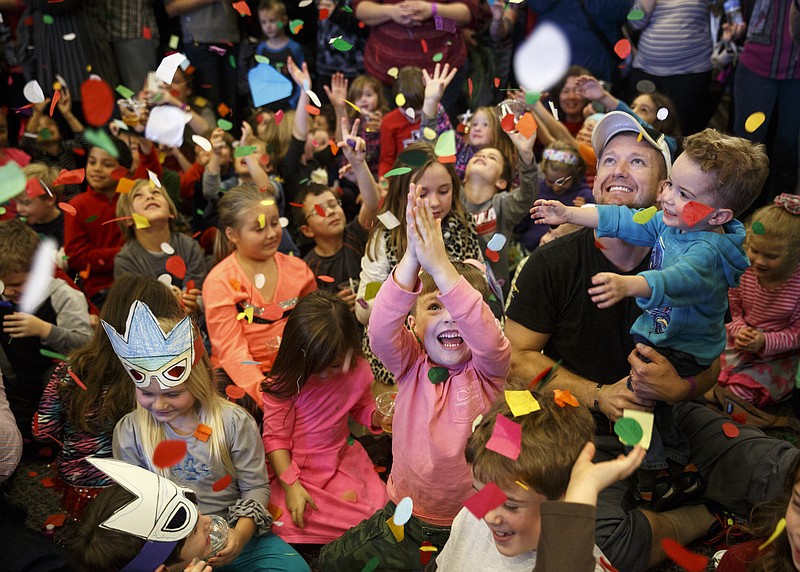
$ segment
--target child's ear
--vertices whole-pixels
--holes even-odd
[[[496,181],[495,186],[498,190],[503,191],[507,189],[508,185],[508,181],[502,178],[500,178]]]
[[[313,239],[314,235],[313,230],[306,224],[302,224],[299,228],[301,232],[305,237]]]
[[[731,209],[718,209],[709,219],[709,224],[717,226],[723,225],[729,222],[734,219],[734,215]]]

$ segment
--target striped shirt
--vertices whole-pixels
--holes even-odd
[[[638,51],[632,66],[655,76],[670,76],[711,71],[712,40],[710,30],[709,0],[666,0],[657,2],[653,11],[640,20],[629,21],[632,28],[642,31],[638,45]],[[642,0],[636,0],[632,9],[642,11]]]
[[[792,0],[756,0],[753,7],[753,0],[742,2],[746,15],[751,7],[745,44],[739,60],[740,64],[759,76],[776,80],[800,79],[800,45],[793,42],[790,32],[790,11]]]
[[[766,290],[760,285],[752,268],[748,268],[741,278],[739,287],[729,290],[729,299],[732,321],[726,325],[728,335],[734,337],[743,327],[748,326],[762,330],[766,341],[765,346],[758,354],[764,357],[772,356],[800,349],[800,264],[790,278],[774,290]]]

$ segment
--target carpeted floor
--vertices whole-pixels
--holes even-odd
[[[45,486],[49,482],[46,478],[55,476],[54,471],[49,467],[48,458],[34,456],[24,458],[18,469],[11,488],[10,497],[13,502],[26,508],[28,513],[26,525],[35,530],[42,530],[47,517],[61,512],[59,504],[60,495],[55,489]],[[800,439],[800,433],[796,424],[791,427],[764,430],[766,433],[777,438],[788,440],[796,445]],[[313,570],[318,570],[318,561],[319,547],[310,546],[306,547],[298,547],[298,551],[304,556]],[[692,550],[710,557],[723,546],[707,546],[698,542],[688,547]],[[63,544],[69,537],[71,526],[67,523],[56,531],[55,541]],[[655,569],[662,572],[670,572],[682,569],[668,562]],[[771,414],[791,415],[790,407],[782,406],[770,410]],[[708,571],[714,568],[709,564]]]

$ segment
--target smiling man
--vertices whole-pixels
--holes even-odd
[[[641,313],[633,297],[601,310],[588,295],[592,277],[602,271],[631,276],[649,269],[650,246],[635,246],[617,238],[597,238],[592,229],[583,229],[536,250],[518,275],[509,308],[505,332],[512,346],[512,374],[529,380],[559,359],[564,365],[548,387],[570,390],[595,416],[598,460],[613,459],[623,450],[610,428],[626,409],[651,410],[656,401],[674,402],[675,422],[689,440],[694,471],[687,470],[674,481],[681,497],[699,494],[703,482],[707,483],[703,498],[745,515],[751,504],[778,494],[783,476],[799,453],[790,445],[767,437],[754,428],[740,426],[740,439],[728,439],[721,430],[726,419],[690,401],[714,385],[718,370],[716,363],[695,378],[681,378],[667,360],[652,347],[636,348],[628,330]],[[644,569],[662,560],[661,539],[674,538],[684,545],[707,534],[717,519],[702,505],[685,506],[662,513],[638,508],[631,493],[635,483],[628,481],[609,487],[598,499],[596,541],[613,565],[623,571]],[[591,140],[599,162],[593,192],[598,205],[614,204],[644,209],[656,202],[660,181],[669,176],[670,154],[661,134],[641,127],[630,115],[613,111],[597,123]]]

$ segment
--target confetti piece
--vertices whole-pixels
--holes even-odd
[[[245,310],[237,314],[237,320],[247,319],[248,324],[252,324],[254,315],[254,309],[252,306],[245,308]]]
[[[212,428],[207,425],[200,423],[194,432],[194,437],[203,442],[207,442],[212,433]]]
[[[323,8],[319,10],[318,18],[321,22],[322,21],[328,18],[330,14],[330,12],[327,8]]]
[[[284,117],[284,114],[283,110],[280,110],[276,111],[273,117],[273,119],[277,127],[280,124]]]
[[[100,79],[89,79],[81,84],[80,89],[83,104],[84,118],[87,123],[95,127],[101,127],[105,126],[114,113],[115,102],[115,98],[110,86]]]
[[[231,122],[225,119],[220,118],[217,122],[217,126],[221,129],[225,131],[229,131],[232,129],[233,125]]]
[[[398,159],[402,162],[413,167],[418,167],[423,166],[427,159],[427,154],[423,151],[418,151],[412,150],[410,151],[403,151],[398,155]],[[434,133],[434,139],[435,137],[435,131]]]
[[[737,412],[739,413],[735,413],[731,414],[732,419],[735,421],[740,424],[746,424],[747,418],[747,417],[746,413],[742,412]]]
[[[131,99],[135,94],[135,92],[126,86],[121,84],[116,86],[115,90],[119,95],[125,99]]]
[[[239,13],[241,17],[248,16],[252,16],[251,11],[246,1],[242,0],[232,4],[231,7]]]
[[[304,24],[303,20],[296,19],[289,22],[289,28],[292,34],[298,34],[301,29],[303,28]]]
[[[504,395],[506,401],[510,408],[512,413],[515,417],[528,414],[539,410],[540,406],[538,402],[529,391],[519,390],[505,390]]]
[[[424,53],[428,53],[428,47],[427,43],[425,39],[421,39],[420,42],[421,48],[423,52]]]
[[[669,112],[667,108],[666,107],[662,107],[657,110],[656,116],[658,120],[662,121],[666,120],[669,114]]]
[[[397,505],[392,519],[394,523],[399,526],[403,526],[408,522],[412,515],[413,509],[413,500],[409,497],[403,497]]]
[[[171,35],[169,39],[168,45],[172,50],[176,50],[178,47],[180,39],[177,35]]]
[[[515,119],[514,114],[508,113],[501,120],[501,127],[506,133],[513,131],[515,128]]]
[[[315,106],[320,107],[321,107],[321,102],[319,98],[314,91],[310,90],[311,89],[307,89],[305,90],[310,99],[314,104]]]
[[[378,556],[373,556],[362,569],[361,572],[372,572],[377,569],[380,563],[380,560]]]
[[[161,182],[159,180],[157,175],[153,172],[148,169],[147,170],[148,174],[151,185],[151,187],[158,188],[162,188]]]
[[[758,551],[760,552],[768,546],[782,534],[786,527],[786,518],[781,518],[778,522],[775,529],[768,539],[764,543],[759,546]]]
[[[517,81],[528,89],[535,91],[545,91],[557,83],[564,75],[571,62],[571,52],[569,42],[562,31],[555,25],[546,22],[537,24],[533,32],[516,50],[513,63]],[[541,55],[547,53],[547,58]]]
[[[627,39],[623,38],[618,41],[614,46],[614,51],[620,59],[624,59],[628,57],[631,53],[632,48],[630,43]]]
[[[57,243],[51,238],[43,238],[36,249],[29,271],[22,290],[22,295],[19,304],[19,311],[28,314],[34,314],[48,296],[47,292],[54,276],[55,268],[54,262],[58,248]]]
[[[61,97],[61,92],[57,90],[56,90],[53,95],[51,102],[49,113],[50,117],[52,117],[57,104]]]
[[[43,103],[45,99],[43,91],[37,80],[32,80],[27,82],[23,88],[23,94],[26,100],[32,103]]]
[[[338,51],[345,52],[350,51],[354,46],[350,43],[340,37],[335,39],[332,43],[332,47]]]
[[[320,113],[320,109],[310,104],[309,104],[305,106],[305,108],[308,114],[314,116],[318,116]]]
[[[428,378],[430,382],[434,384],[438,384],[447,380],[450,376],[448,368],[436,366],[430,369],[428,373]]]
[[[259,273],[254,276],[255,282],[255,284],[256,288],[260,290],[260,289],[264,287],[266,280],[265,275],[263,273]]]
[[[398,108],[399,107],[404,107],[406,102],[406,99],[404,95],[405,94],[399,93],[395,96],[395,102]]]
[[[186,265],[183,259],[179,256],[173,255],[166,260],[165,267],[167,271],[178,279],[183,280],[186,274]]]
[[[168,255],[173,255],[175,252],[174,248],[167,242],[161,242],[160,247],[161,251]]]
[[[752,222],[751,229],[754,235],[763,235],[765,232],[765,228],[761,222],[757,221],[753,223]]]
[[[116,188],[116,193],[122,194],[126,194],[130,192],[135,184],[135,180],[123,177],[124,178],[120,178]]]
[[[42,183],[39,179],[35,178],[31,178],[26,181],[25,187],[25,192],[28,197],[33,198],[46,194],[45,188],[43,187]]]
[[[387,230],[391,230],[397,227],[401,224],[400,222],[393,213],[389,211],[385,211],[384,213],[377,215],[378,220],[384,225]]]
[[[690,551],[673,539],[669,538],[664,538],[661,542],[663,550],[668,557],[688,572],[703,572],[708,562],[708,558]]]
[[[454,155],[456,154],[456,134],[454,130],[451,129],[440,134],[436,143],[434,150],[435,155],[438,157]]]
[[[521,451],[521,446],[522,430],[521,425],[510,420],[500,413],[495,417],[495,423],[491,437],[486,443],[486,448],[502,455],[516,461]]]
[[[157,277],[157,281],[158,281],[167,286],[170,287],[172,286],[172,279],[171,275],[167,273],[163,273]]]
[[[376,282],[371,282],[366,285],[365,289],[364,300],[371,300],[375,298],[383,283],[375,281]]]
[[[441,61],[443,59],[443,55],[441,52],[437,52],[432,58],[432,61],[437,63]]]
[[[614,431],[624,445],[630,446],[634,446],[641,441],[643,434],[641,425],[633,419],[623,417],[623,418],[618,419],[614,425]]]
[[[554,392],[554,399],[557,405],[561,407],[568,405],[575,407],[579,407],[579,403],[576,397],[572,395],[569,390],[560,390],[556,389]]]
[[[283,510],[271,503],[269,503],[267,508],[268,512],[272,515],[273,519],[273,520],[277,520],[283,514]]]
[[[79,271],[79,276],[84,280],[88,279],[91,269],[91,264],[87,263],[86,269]]]
[[[529,490],[530,488],[529,486],[521,481],[518,480],[514,482],[525,490]]]
[[[635,421],[640,427],[642,432],[642,436],[638,443],[640,445],[645,449],[649,449],[651,443],[654,421],[654,416],[652,412],[647,412],[628,409],[623,409],[623,418]]]
[[[423,130],[423,136],[426,140],[431,141],[435,140],[437,136],[437,135],[436,131],[429,127],[425,127]]]
[[[496,251],[491,250],[487,248],[484,253],[485,257],[491,261],[492,263],[496,263],[499,262],[500,258],[500,254]]]
[[[640,224],[644,224],[651,220],[658,210],[654,205],[649,207],[638,211],[633,215],[632,219],[635,223]]]
[[[232,384],[227,386],[225,390],[226,394],[229,398],[233,400],[237,400],[245,396],[246,392],[245,390],[238,386]]]
[[[265,228],[266,221],[265,217],[266,216],[262,213],[258,215],[258,222],[259,226],[261,229]]]
[[[402,542],[404,539],[404,526],[395,524],[391,516],[387,521],[387,525],[398,543]]]
[[[739,428],[735,424],[731,423],[723,423],[722,426],[723,433],[729,438],[733,438],[738,437],[740,433]]]
[[[536,132],[538,128],[538,125],[533,116],[530,112],[525,112],[516,124],[516,130],[527,139],[530,139]]]
[[[495,233],[487,245],[487,249],[495,251],[500,251],[505,245],[507,241],[506,237],[503,234]]]
[[[46,477],[40,480],[41,484],[46,488],[51,488],[55,487],[55,482],[53,478],[51,477]]]
[[[501,81],[502,80],[498,77],[495,77],[494,80],[494,86],[496,89],[500,87]]]
[[[0,168],[0,202],[4,203],[26,190],[27,183],[25,175],[21,167],[15,161],[10,161],[5,165]]]
[[[432,558],[434,552],[436,552],[439,550],[429,541],[422,541],[420,548],[420,564],[423,566],[427,566]]]
[[[174,53],[163,58],[156,70],[156,76],[162,81],[167,84],[171,84],[173,81],[174,75],[177,69],[183,62],[186,58],[182,53]]]
[[[764,113],[759,111],[752,114],[746,119],[745,124],[745,129],[748,133],[752,133],[756,131],[765,121],[766,117]]]
[[[407,167],[398,167],[389,171],[384,174],[384,178],[389,178],[391,177],[404,175],[411,172],[413,168]]]
[[[600,565],[602,569],[608,572],[619,572],[616,568],[611,565],[605,558],[601,556],[599,562]]]
[[[89,143],[106,151],[109,155],[117,160],[120,152],[112,140],[110,135],[104,129],[94,129],[86,128],[84,131],[84,136]]]
[[[537,91],[526,91],[525,96],[526,104],[531,105],[535,105],[539,101],[541,97],[541,93]]]
[[[405,109],[405,114],[411,121],[415,121],[415,113],[414,109],[409,107],[410,108]]]
[[[74,372],[70,369],[67,370],[69,375],[72,379],[82,390],[87,391],[87,387]]]
[[[236,158],[241,157],[245,157],[254,153],[258,150],[256,146],[237,146],[234,152],[234,157]]]
[[[136,229],[145,229],[150,227],[150,221],[145,217],[134,212],[132,215]]]
[[[71,32],[71,33],[64,34],[61,38],[66,41],[71,41],[75,40],[77,36],[75,33]]]
[[[212,146],[210,142],[205,138],[199,135],[192,135],[192,141],[197,145],[204,151],[208,152],[212,150]]]
[[[399,72],[398,68],[396,67],[392,67],[387,70],[387,75],[395,79],[397,79]]]
[[[627,19],[631,21],[637,21],[643,19],[645,15],[643,10],[631,10],[627,16]]]
[[[162,440],[157,446],[153,455],[153,462],[154,466],[163,469],[169,468],[179,463],[186,456],[187,450],[187,445],[185,441],[180,439]]]
[[[83,182],[85,177],[85,169],[80,169],[70,170],[62,169],[57,177],[52,184],[54,186],[72,184],[79,184]],[[16,164],[14,163],[9,163],[9,165]],[[1,181],[4,177],[0,177]],[[1,168],[0,172],[2,172]]]
[[[680,214],[680,217],[688,226],[693,227],[704,219],[710,213],[714,210],[712,207],[696,201],[689,201],[684,207]]]
[[[227,488],[231,483],[233,479],[230,474],[226,474],[218,480],[212,484],[212,491],[216,492],[220,492]]]
[[[491,482],[486,484],[483,488],[467,500],[464,505],[476,518],[481,519],[491,510],[495,509],[506,501],[508,497],[496,484]]]
[[[58,202],[58,208],[64,212],[72,216],[77,216],[77,211],[74,206],[68,203],[64,202]]]
[[[37,477],[39,474],[38,472],[34,471],[29,471],[27,475],[28,477],[33,478]],[[34,431],[38,433],[38,429],[34,429],[36,430]]]

